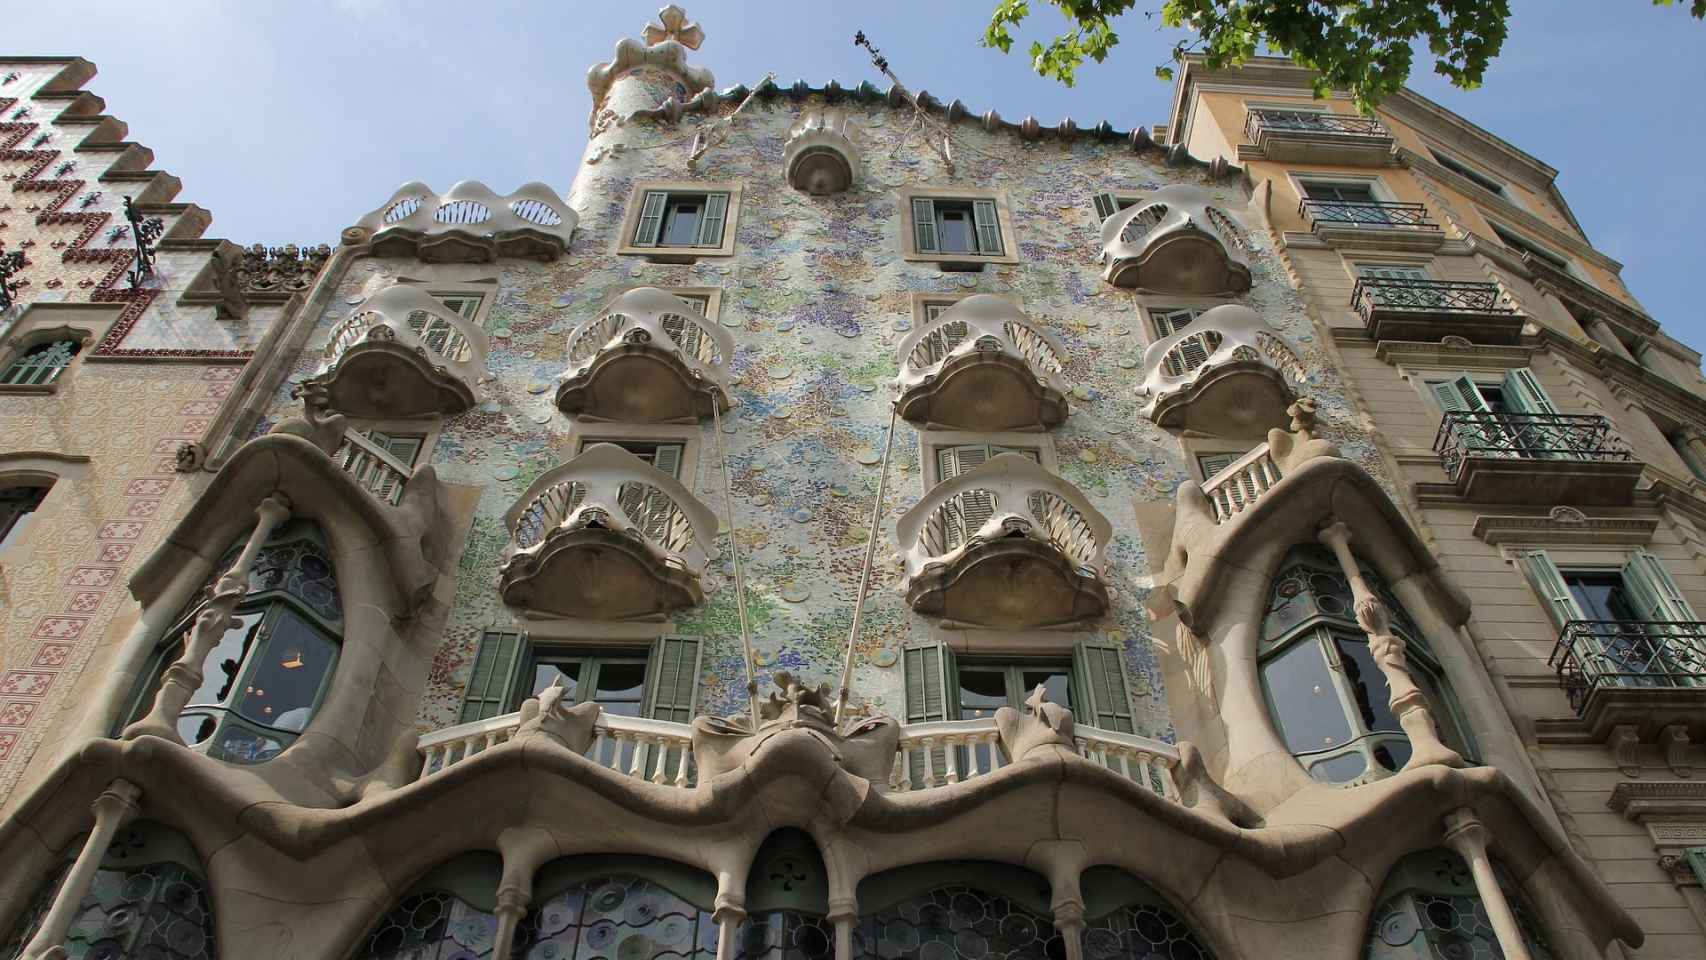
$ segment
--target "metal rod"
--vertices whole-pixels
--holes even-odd
[[[886,483],[898,413],[898,405],[893,405],[883,455],[863,566],[856,598],[839,691],[835,720],[838,725],[842,721],[849,702],[856,643],[860,630],[864,602],[874,561],[874,554],[883,514]]]
[[[720,406],[714,394],[712,400],[714,431],[716,435],[725,500],[725,521],[728,526],[738,615],[741,632],[749,706],[754,731],[758,727],[760,718],[755,670],[755,658],[748,621],[745,598],[744,583],[737,532],[734,521],[732,492],[725,441],[720,422]]]

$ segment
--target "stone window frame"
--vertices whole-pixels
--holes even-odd
[[[1303,186],[1307,183],[1354,185],[1366,185],[1377,203],[1397,203],[1402,202],[1381,175],[1307,170],[1303,171],[1288,170],[1285,175],[1299,203],[1308,198]]]
[[[1363,279],[1358,269],[1362,267],[1386,267],[1419,269],[1427,273],[1430,280],[1443,280],[1436,257],[1431,254],[1408,254],[1397,252],[1382,252],[1377,254],[1359,255],[1340,255],[1349,277],[1353,284]]]
[[[488,330],[499,287],[495,284],[483,285],[467,283],[440,283],[426,282],[418,285],[423,291],[436,300],[448,311],[468,321],[483,331]],[[479,303],[473,316],[464,316],[443,303],[444,297],[479,297]]]
[[[964,291],[946,292],[914,291],[909,294],[909,305],[913,329],[924,329],[931,321],[928,317],[928,307],[935,304],[947,304],[951,306],[971,297],[979,295],[992,295],[1007,300],[1023,312],[1023,304],[1021,298],[1014,294],[1004,293],[987,294],[982,291]]]
[[[936,455],[936,448],[978,443],[1016,447],[1033,447],[1039,449],[1039,464],[1050,473],[1059,476],[1059,464],[1052,436],[1043,431],[970,431],[919,429],[917,433],[920,464],[920,478],[923,484],[921,495],[926,494],[941,482]]]
[[[80,345],[77,352],[50,383],[36,385],[0,384],[0,395],[54,395],[75,377],[95,345],[102,341],[124,307],[121,303],[111,306],[64,302],[36,303],[27,306],[0,343],[0,370],[6,369],[17,359],[33,348],[59,340],[74,340]]]
[[[1206,312],[1214,307],[1242,302],[1236,297],[1204,295],[1174,295],[1139,293],[1136,298],[1141,327],[1146,347],[1172,334],[1161,332],[1155,313],[1161,311],[1180,309],[1192,309]]]
[[[60,507],[67,482],[79,480],[86,474],[91,461],[88,457],[40,452],[0,454],[0,486],[46,487],[46,492],[31,514],[35,521]],[[28,559],[30,534],[26,533],[0,549],[0,567],[12,564],[20,564]]]
[[[945,186],[907,185],[898,189],[897,222],[903,261],[919,263],[937,263],[947,269],[980,269],[985,264],[1017,265],[1020,261],[1017,256],[1018,245],[1013,207],[1008,191],[964,186]],[[972,202],[980,200],[992,201],[996,206],[997,226],[1001,237],[1003,253],[998,255],[975,253],[918,252],[912,222],[912,203],[914,199],[945,200]]]
[[[635,183],[630,192],[620,232],[617,237],[616,255],[640,256],[656,262],[691,262],[703,257],[733,257],[744,185],[737,181],[700,181],[648,180]],[[729,201],[719,247],[677,246],[636,246],[633,242],[647,193],[655,192],[705,194],[726,193]]]
[[[616,443],[627,441],[670,443],[682,443],[682,448],[679,482],[697,497],[699,493],[697,481],[703,445],[703,430],[699,424],[646,424],[600,421],[587,421],[572,417],[567,437],[566,460],[580,454],[586,444],[604,441]]]

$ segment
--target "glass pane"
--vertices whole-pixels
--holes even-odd
[[[256,662],[233,706],[239,714],[257,723],[289,731],[300,731],[307,726],[324,680],[330,675],[339,649],[321,633],[289,610],[283,610],[274,623],[271,634],[254,658]]]
[[[1383,672],[1375,661],[1367,644],[1343,635],[1335,635],[1334,640],[1342,660],[1345,677],[1351,689],[1364,732],[1385,731],[1401,732],[1402,728],[1389,706],[1391,692]]]
[[[1070,669],[1065,666],[1040,666],[1022,671],[1022,687],[1017,693],[1018,700],[1021,704],[1028,698],[1038,685],[1044,685],[1049,701],[1073,710],[1074,706],[1070,698]]]
[[[976,252],[975,233],[971,211],[967,209],[945,209],[938,202],[938,242],[940,250],[946,252]]]
[[[645,662],[600,661],[598,665],[595,689],[592,696],[603,708],[605,712],[625,716],[639,716],[645,681]]]
[[[697,243],[698,237],[701,202],[696,198],[689,201],[678,201],[671,204],[667,212],[661,243],[667,245],[691,246]]]
[[[1326,783],[1345,783],[1362,775],[1367,769],[1367,759],[1361,752],[1351,752],[1318,762],[1309,767],[1309,773],[1313,779]]]
[[[180,715],[176,728],[186,744],[193,746],[200,744],[212,736],[218,725],[218,721],[224,712],[210,713],[194,713],[186,711]]]
[[[231,762],[244,763],[261,763],[278,756],[295,739],[276,737],[253,730],[242,724],[235,717],[227,716],[207,751],[210,757]]]
[[[264,611],[249,611],[236,614],[237,625],[224,634],[203,663],[203,682],[190,698],[189,704],[217,705],[226,703],[239,674],[248,651],[254,642],[256,633],[264,617]]]
[[[961,667],[958,671],[959,700],[960,706],[959,719],[977,719],[993,716],[995,710],[1009,704],[1005,669],[998,667]]]
[[[1297,644],[1271,660],[1262,668],[1272,716],[1288,748],[1294,753],[1312,752],[1341,745],[1348,741],[1352,732],[1318,640],[1312,638]]]
[[[560,678],[567,692],[564,698],[565,703],[578,703],[582,699],[579,688],[579,680],[584,662],[578,659],[569,660],[537,662],[534,667],[534,677],[530,695],[536,696]]]

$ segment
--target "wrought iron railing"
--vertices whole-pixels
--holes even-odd
[[[1610,436],[1611,422],[1602,415],[1502,413],[1477,411],[1465,412],[1448,412],[1442,421],[1434,446],[1450,476],[1455,480],[1465,460],[1485,458],[1520,458],[1614,462],[1634,461],[1632,451]]]
[[[1595,693],[1606,688],[1629,689],[1662,689],[1699,688],[1706,694],[1706,623],[1685,621],[1576,621],[1565,624],[1549,662],[1556,671],[1574,710],[1581,714]]]
[[[1300,203],[1299,214],[1314,224],[1322,223],[1401,228],[1421,230],[1439,230],[1438,225],[1429,218],[1426,207],[1419,203],[1338,200],[1305,198]]]
[[[1246,115],[1245,138],[1252,143],[1258,142],[1260,130],[1285,131],[1348,136],[1391,137],[1390,132],[1379,120],[1357,116],[1316,111],[1303,111],[1264,109],[1250,109]]]
[[[1373,324],[1375,311],[1515,316],[1516,309],[1501,303],[1502,293],[1498,285],[1490,282],[1468,282],[1397,278],[1361,278],[1355,286],[1351,300],[1352,305],[1367,324]]]

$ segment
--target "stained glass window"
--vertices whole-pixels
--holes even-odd
[[[1015,960],[1065,957],[1065,946],[1048,915],[1031,910],[1004,895],[983,891],[964,884],[946,884],[900,901],[860,919],[854,933],[854,956],[876,960],[918,957],[928,960]]]
[[[718,927],[708,910],[678,895],[654,881],[634,876],[610,875],[584,880],[539,903],[524,923],[525,949],[519,942],[514,955],[531,960],[591,960],[596,957],[623,960],[652,960],[666,956],[683,960],[709,960],[717,955]]]
[[[1453,851],[1438,849],[1414,853],[1398,861],[1386,881],[1372,919],[1364,960],[1503,960],[1504,956],[1466,863]],[[1532,960],[1551,960],[1555,957],[1519,890],[1501,874],[1500,885],[1512,910]]]
[[[32,347],[11,361],[0,373],[0,385],[33,386],[46,386],[55,382],[81,349],[78,340],[66,339],[42,343]]]
[[[1213,955],[1183,920],[1166,908],[1155,904],[1127,906],[1086,924],[1084,955],[1091,960],[1115,960],[1119,958],[1157,958],[1161,960],[1212,960]]]
[[[468,960],[489,957],[495,940],[497,921],[495,914],[479,910],[445,890],[428,890],[407,897],[388,913],[369,937],[364,950],[360,955],[361,960]]]

